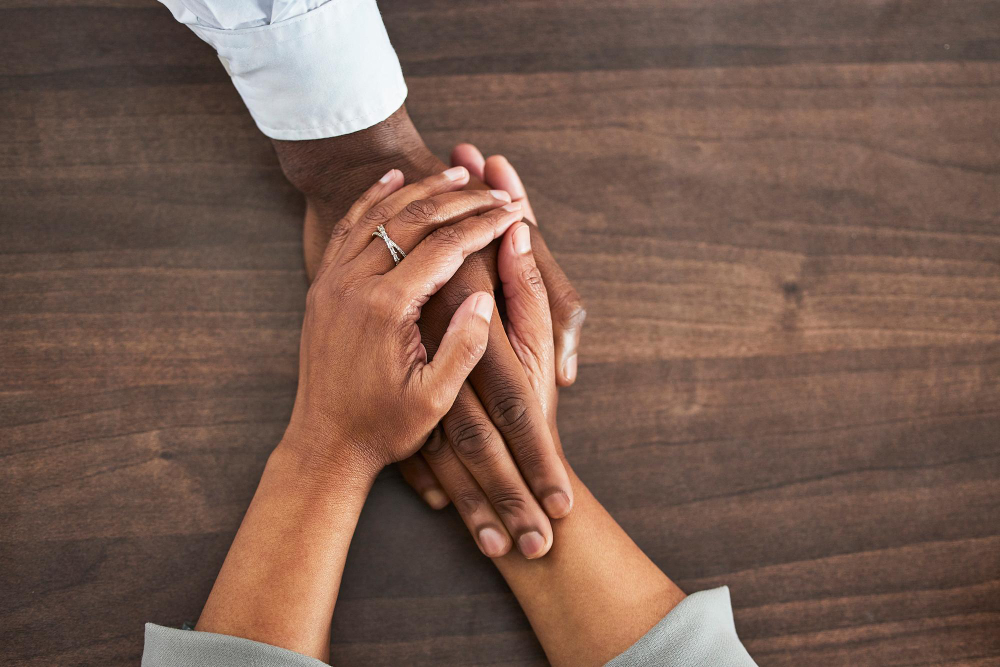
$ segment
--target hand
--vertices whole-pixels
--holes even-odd
[[[490,326],[490,342],[480,364],[475,369],[443,423],[454,448],[487,494],[491,508],[458,499],[459,508],[484,553],[492,557],[505,554],[511,547],[511,535],[527,557],[543,556],[552,545],[551,528],[546,512],[554,519],[566,515],[572,506],[573,493],[544,416],[498,318]],[[273,142],[287,178],[308,197],[304,238],[307,272],[315,274],[325,242],[340,243],[342,224],[335,222],[345,208],[345,192],[355,192],[359,178],[379,167],[398,166],[407,174],[424,175],[441,164],[427,150],[407,115],[404,107],[389,119],[365,131],[329,139],[301,142]],[[491,291],[496,287],[495,254],[481,252],[469,258],[453,279],[424,307],[420,327],[427,350],[432,354],[456,306],[475,291]],[[423,461],[413,457],[402,471],[432,507],[442,507],[449,501]],[[556,319],[568,322],[578,331],[584,317],[577,296],[567,282],[557,283],[552,302],[560,304],[565,314]],[[564,336],[563,357],[575,355],[577,335]],[[468,182],[468,171],[461,167],[463,184]]]
[[[554,440],[559,456],[565,460],[556,430],[557,393],[551,318],[546,289],[531,249],[531,235],[529,225],[520,222],[512,225],[502,240],[498,253],[498,269],[502,285],[507,317],[506,329],[509,340],[531,384],[535,396],[543,406],[555,436]],[[429,471],[442,486],[449,497],[463,499],[459,511],[466,504],[478,507],[489,507],[488,497],[451,446],[450,447],[437,429],[431,436],[431,440],[421,451]],[[461,513],[469,528],[474,529],[466,515]]]
[[[291,420],[283,445],[299,448],[298,457],[318,463],[320,470],[325,462],[369,472],[372,479],[383,466],[413,454],[452,405],[466,377],[485,352],[494,305],[491,295],[480,291],[463,300],[453,316],[430,363],[416,326],[423,306],[457,271],[467,257],[493,241],[521,216],[521,207],[490,191],[455,192],[465,183],[445,173],[404,188],[402,173],[393,170],[361,196],[337,227],[341,234],[340,242],[329,244],[308,295],[301,342],[299,387]],[[396,266],[383,240],[370,234],[379,223],[408,256]]]
[[[534,220],[534,215],[521,180],[509,162],[501,156],[493,156],[486,160],[472,144],[460,144],[452,152],[452,163],[464,166],[491,186],[503,189],[524,206],[525,219],[533,224],[525,231],[543,251],[531,255],[538,258],[538,266],[532,261],[532,275],[542,296],[548,299],[544,322],[540,322],[530,330],[543,330],[551,336],[545,345],[536,340],[531,348],[547,356],[536,358],[532,365],[524,364],[526,350],[523,340],[526,336],[517,337],[508,323],[506,336],[521,365],[551,428],[555,428],[556,382],[567,385],[576,378],[576,348],[585,315],[575,291],[546,248]],[[421,454],[399,463],[404,477],[436,510],[446,506],[449,498],[457,499],[456,506],[468,528],[479,537],[480,546],[489,541],[494,549],[482,549],[488,556],[501,555],[506,552],[502,542],[507,536],[490,530],[498,518],[496,502],[488,504],[481,500],[495,495],[490,489],[503,488],[503,474],[494,474],[492,485],[475,488],[453,482],[477,479],[482,486],[483,473],[477,471],[475,459],[462,471],[453,471],[456,479],[444,484],[435,474],[434,467],[442,474],[451,474],[453,460],[461,462],[471,458],[463,455],[463,447],[453,447],[446,429],[435,432]],[[464,404],[464,389],[452,413],[461,408],[474,415],[477,406]],[[564,371],[558,374],[556,361],[568,352],[571,360],[561,365]],[[553,338],[553,317],[561,320],[562,326]],[[459,496],[451,495],[446,489],[459,487],[464,490]],[[559,299],[549,297],[547,288],[554,285]],[[496,456],[493,465],[499,468],[507,457]],[[552,445],[561,458],[561,446],[556,438]],[[425,459],[439,460],[437,466],[429,466]],[[459,456],[453,456],[449,449],[456,449]],[[504,523],[510,528],[510,520],[503,518]],[[490,434],[481,437],[489,441]],[[471,379],[476,380],[476,370]],[[547,543],[542,553],[548,550]]]

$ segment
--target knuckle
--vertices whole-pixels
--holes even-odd
[[[438,464],[447,459],[450,453],[447,441],[442,437],[430,437],[421,450],[423,455],[428,462],[432,464]]]
[[[432,235],[434,243],[439,247],[446,250],[461,250],[463,246],[464,234],[458,225],[449,225],[437,229]]]
[[[546,289],[540,270],[534,264],[523,267],[520,273],[520,281],[537,297],[545,297],[547,300]]]
[[[521,492],[516,489],[508,487],[500,487],[488,491],[489,500],[499,515],[508,517],[515,516],[521,516],[527,514],[529,504],[527,499]]]
[[[364,217],[369,226],[373,228],[381,224],[384,225],[391,219],[391,213],[388,207],[384,204],[381,204],[374,207],[367,212]]]
[[[458,360],[464,368],[470,369],[475,366],[484,353],[487,345],[487,338],[473,335],[470,333],[464,336],[459,346],[459,353],[460,357]]]
[[[586,311],[579,295],[575,289],[567,284],[563,289],[552,296],[551,301],[551,308],[554,318],[565,327],[582,326],[586,316]]]
[[[474,416],[455,418],[450,425],[449,436],[453,447],[460,457],[475,463],[486,463],[496,455],[492,446],[492,429],[489,424]]]
[[[528,405],[525,399],[515,394],[505,393],[489,404],[488,409],[493,423],[505,434],[512,436],[520,435],[530,428],[530,421],[528,411]]]
[[[484,498],[477,490],[465,488],[455,492],[452,498],[453,503],[461,515],[469,516],[475,514],[483,508],[484,504]]]
[[[426,222],[435,219],[440,209],[439,204],[432,199],[418,199],[408,203],[400,214],[400,218],[407,222]]]

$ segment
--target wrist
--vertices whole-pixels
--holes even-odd
[[[290,424],[284,436],[270,456],[267,465],[283,478],[293,483],[295,487],[312,496],[324,498],[332,495],[342,499],[365,499],[383,466],[353,446],[337,446],[328,439],[320,442]]]
[[[408,180],[431,173],[445,167],[428,149],[403,106],[387,119],[369,128],[351,134],[315,140],[299,141],[272,140],[283,171],[290,182],[306,196],[311,206],[336,210],[325,211],[338,217],[344,213],[357,196],[391,168],[401,169]]]

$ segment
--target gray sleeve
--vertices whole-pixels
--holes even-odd
[[[732,612],[728,586],[695,593],[687,597],[671,611],[655,626],[626,651],[609,662],[605,667],[687,667],[707,666],[720,667],[755,667],[755,663],[743,646],[736,633]]]
[[[143,667],[329,667],[323,661],[270,645],[241,638],[212,633],[173,629],[147,623],[145,627],[145,644],[141,663]]]

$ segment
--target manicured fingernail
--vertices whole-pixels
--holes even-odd
[[[391,181],[394,177],[396,170],[392,169],[384,175],[379,181],[381,183],[387,183]]]
[[[448,169],[443,172],[443,175],[449,180],[455,181],[461,179],[467,175],[467,171],[465,167],[459,166],[457,167],[453,167]]]
[[[475,314],[490,323],[493,314],[494,306],[493,300],[488,294],[482,294],[477,299],[477,301],[474,307]]]
[[[424,492],[422,496],[427,504],[434,509],[437,510],[444,508],[449,502],[448,498],[440,489],[432,488]]]
[[[521,210],[522,206],[520,202],[512,202],[502,207],[501,206],[502,210],[509,212],[518,212]]]
[[[496,529],[489,527],[485,527],[479,533],[479,540],[485,554],[489,557],[494,558],[503,555],[507,543],[501,534]]]
[[[513,243],[515,251],[520,255],[524,255],[529,252],[531,247],[530,242],[530,232],[527,225],[520,225],[513,233]]]
[[[530,532],[521,536],[518,540],[518,547],[520,551],[525,557],[530,559],[541,556],[545,547],[545,541],[541,534],[537,532]]]
[[[567,494],[561,491],[552,493],[543,500],[543,505],[546,512],[550,517],[555,519],[562,518],[569,514],[571,507],[571,503]]]
[[[510,202],[512,197],[506,191],[502,190],[490,190],[489,192],[494,199]]]
[[[577,354],[573,353],[563,364],[563,373],[566,380],[571,382],[575,380],[577,373]]]

